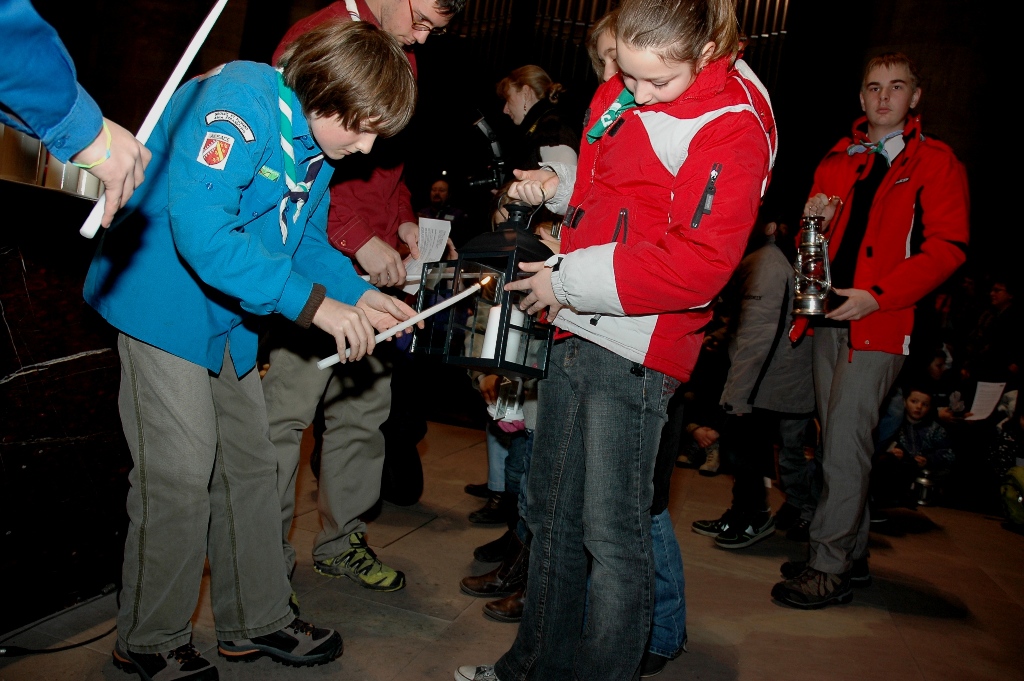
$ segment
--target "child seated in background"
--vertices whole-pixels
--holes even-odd
[[[933,477],[948,471],[955,458],[945,428],[934,419],[932,411],[932,393],[924,382],[913,382],[904,387],[904,413],[902,422],[894,435],[883,441],[876,453],[872,471],[872,492],[876,505],[880,507],[905,505],[909,500],[909,494],[913,481],[925,470]]]

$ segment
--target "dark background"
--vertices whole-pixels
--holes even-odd
[[[117,415],[118,364],[111,331],[81,300],[81,286],[94,244],[76,234],[91,202],[62,193],[0,180],[0,200],[6,208],[0,222],[0,298],[6,330],[0,382],[0,579],[14,596],[0,612],[0,632],[9,631],[92,596],[118,581],[125,520],[124,503],[130,462]],[[983,274],[1018,266],[1020,242],[1016,124],[1005,101],[1017,84],[1008,78],[1016,56],[1004,31],[1013,25],[995,4],[954,0],[838,1],[775,0],[771,17],[747,19],[764,3],[741,1],[744,30],[754,35],[748,57],[771,93],[779,128],[780,149],[763,216],[796,224],[817,162],[860,114],[857,96],[863,63],[882,50],[903,50],[915,57],[924,72],[922,108],[925,131],[950,143],[969,170],[972,206],[972,244],[968,266]],[[506,143],[512,128],[494,91],[495,83],[514,67],[535,62],[570,90],[565,104],[578,121],[596,83],[582,46],[586,28],[608,8],[608,0],[472,0],[449,34],[418,47],[421,89],[417,115],[408,129],[392,142],[408,148],[407,179],[417,205],[425,203],[428,185],[444,170],[453,181],[456,202],[468,209],[482,230],[491,196],[487,189],[468,190],[465,178],[484,176],[492,159],[486,138],[472,123],[482,114]],[[76,3],[40,0],[34,4],[62,35],[77,65],[81,81],[109,117],[135,131],[212,4],[212,0],[82,0]],[[316,0],[231,0],[188,75],[195,75],[232,59],[267,60],[289,24],[327,4]],[[463,372],[431,372],[425,401],[430,419],[479,426],[481,416]]]

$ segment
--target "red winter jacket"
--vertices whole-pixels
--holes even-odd
[[[396,142],[389,140],[378,140],[373,153],[367,157],[353,156],[337,166],[330,193],[330,208],[328,220],[328,237],[331,244],[351,258],[358,269],[353,255],[375,235],[394,248],[399,247],[398,228],[402,223],[419,221],[411,205],[411,195],[403,180],[404,163],[400,160]],[[345,2],[334,2],[323,9],[301,20],[292,26],[278,45],[272,60],[275,64],[288,45],[301,35],[324,22],[352,19]],[[380,28],[379,23],[363,0],[354,0],[360,18]],[[405,50],[414,74],[416,74],[415,53]]]
[[[739,264],[768,182],[776,150],[775,124],[767,92],[744,62],[722,58],[705,67],[691,86],[675,101],[630,109],[596,142],[582,141],[574,191],[561,231],[561,251],[565,255],[551,279],[556,298],[573,309],[563,308],[554,323],[621,356],[684,381],[688,379],[701,346],[700,330],[711,317],[710,305]],[[589,109],[585,130],[612,104],[624,87],[618,76],[599,87]]]
[[[853,287],[869,291],[879,303],[879,309],[863,318],[850,321],[850,338],[853,349],[908,354],[916,302],[937,287],[965,261],[969,230],[969,198],[966,170],[947,144],[925,137],[920,131],[920,116],[910,118],[904,132],[905,148],[894,159],[874,198],[856,264]],[[829,257],[838,251],[849,217],[855,182],[868,174],[872,162],[886,162],[880,155],[860,153],[851,155],[846,151],[850,145],[868,142],[865,131],[866,116],[854,123],[852,137],[843,138],[829,151],[816,170],[810,196],[821,193],[842,198],[843,206],[829,225]]]

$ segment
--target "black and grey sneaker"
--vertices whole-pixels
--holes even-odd
[[[862,558],[853,560],[849,576],[851,586],[857,588],[864,588],[872,585],[872,578],[869,569],[867,556]],[[781,576],[788,580],[794,579],[808,569],[808,561],[786,561],[780,568]]]
[[[716,545],[722,548],[729,549],[745,548],[774,534],[775,530],[775,521],[770,511],[765,511],[749,515],[741,522],[732,522],[729,526],[716,536],[715,541]]]
[[[137,674],[145,681],[218,681],[219,677],[217,668],[200,654],[190,642],[166,653],[140,653],[127,651],[118,640],[111,655],[114,666],[125,672]]]
[[[834,574],[821,572],[808,566],[798,577],[777,583],[771,591],[772,598],[785,605],[801,609],[817,609],[833,604],[846,604],[852,600],[852,591],[848,574]]]
[[[729,528],[733,520],[734,513],[730,507],[720,518],[713,520],[702,520],[694,521],[691,525],[692,531],[701,535],[711,537],[716,537],[721,533]]]
[[[297,667],[314,666],[328,663],[343,654],[343,642],[339,633],[330,629],[320,628],[296,618],[291,624],[276,632],[251,639],[243,639],[232,641],[218,640],[218,651],[221,656],[230,661],[252,661],[264,655],[284,665]]]

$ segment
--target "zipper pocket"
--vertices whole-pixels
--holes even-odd
[[[618,242],[625,244],[628,236],[628,209],[622,208],[619,212],[618,217],[612,239],[613,242]],[[621,242],[619,240],[620,231],[622,235]]]
[[[691,221],[691,229],[697,229],[704,215],[707,215],[711,213],[713,199],[716,192],[715,184],[722,169],[722,163],[715,163],[712,167],[709,178],[706,185],[697,208]]]

